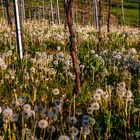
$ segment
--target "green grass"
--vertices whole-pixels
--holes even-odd
[[[124,14],[125,20],[124,18],[125,22],[124,20],[125,24],[125,25],[129,25],[136,26],[138,22],[139,13],[137,9],[130,9],[124,8]],[[120,21],[118,21],[120,25],[122,22],[122,17],[121,8],[120,8],[117,10],[117,8],[113,8],[112,13],[115,15],[117,15],[117,11],[118,12],[118,20]]]

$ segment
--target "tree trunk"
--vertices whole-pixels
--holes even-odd
[[[78,95],[80,92],[80,71],[78,63],[77,50],[76,41],[76,37],[73,26],[73,14],[72,12],[73,0],[65,0],[64,2],[64,6],[66,9],[66,15],[67,23],[70,35],[70,51],[72,59],[73,65],[73,69],[76,76],[75,82],[76,80],[76,86],[74,88],[73,93],[76,93]]]
[[[98,38],[98,42],[97,51],[99,52],[101,49],[102,35],[102,0],[99,0],[99,25]]]
[[[108,13],[107,26],[107,31],[109,34],[110,30],[110,24],[111,14],[111,10],[112,0],[108,0]]]

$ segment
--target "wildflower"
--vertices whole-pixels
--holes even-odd
[[[7,52],[7,56],[12,56],[12,51],[10,50]]]
[[[140,136],[140,131],[137,131],[136,134],[135,134],[138,139]]]
[[[96,102],[97,101],[101,100],[101,95],[97,93],[96,92],[93,96],[93,98]]]
[[[82,126],[84,127],[88,127],[90,123],[89,124],[89,120],[82,120]]]
[[[30,116],[31,115],[27,113],[30,111],[24,111],[26,110],[22,111],[22,113],[21,113],[23,117],[23,118],[28,119]]]
[[[89,122],[90,116],[86,115],[84,115],[82,119],[83,120],[88,120]]]
[[[99,110],[100,107],[98,103],[94,102],[91,106],[93,110]]]
[[[97,90],[96,88],[95,94],[99,94],[102,95],[104,91],[100,88],[98,88]]]
[[[119,83],[118,88],[119,91],[125,91],[126,89],[126,84],[124,82],[120,82],[122,83]]]
[[[82,130],[83,135],[89,135],[90,133],[91,132],[89,127],[87,127],[83,128],[83,132]]]
[[[35,111],[39,112],[40,113],[44,113],[45,109],[40,103],[39,105],[35,106]]]
[[[65,135],[61,135],[58,139],[59,140],[70,140],[70,138],[69,137]]]
[[[48,122],[45,120],[43,119],[38,122],[38,126],[43,129],[44,127],[45,129],[48,125]]]
[[[105,92],[103,92],[101,96],[102,96],[103,99],[108,99],[109,95]]]
[[[7,118],[12,116],[13,114],[13,110],[9,108],[5,109],[3,112],[3,116]]]
[[[50,68],[48,72],[49,74],[50,75],[55,75],[56,72],[55,69],[51,68],[51,70]]]
[[[133,94],[132,93],[129,89],[125,94],[124,96],[128,98],[131,98]]]
[[[53,63],[54,65],[58,65],[58,60],[54,60]]]
[[[53,105],[60,106],[61,105],[61,101],[59,99],[55,99],[53,103],[55,104]]]
[[[2,108],[0,106],[0,113],[2,113]]]
[[[29,111],[31,110],[31,106],[29,104],[25,104],[23,107],[23,110],[28,112]]]
[[[52,111],[54,115],[55,113],[57,115],[58,114],[60,110],[59,111],[59,106],[56,106],[52,107]]]
[[[94,118],[90,118],[90,125],[93,126],[96,122]]]
[[[31,116],[35,117],[35,111],[34,110],[30,110],[29,112],[28,110],[28,117],[33,117]]]
[[[13,122],[17,122],[19,117],[18,114],[14,114],[10,117],[10,121]]]
[[[0,59],[0,65],[1,67],[4,63],[4,61],[1,57]]]
[[[57,121],[58,118],[57,114],[53,114],[51,118],[53,121]]]
[[[87,113],[90,114],[92,114],[93,113],[93,109],[90,107],[87,108]]]
[[[35,68],[33,67],[31,67],[30,70],[32,73],[35,73]]]
[[[5,74],[4,77],[5,79],[9,79],[10,77],[10,75],[9,74]]]
[[[82,109],[78,108],[76,110],[76,114],[78,115],[82,115]]]
[[[79,132],[79,130],[75,127],[74,126],[70,128],[69,133],[69,134],[73,136],[77,136]]]
[[[91,50],[90,52],[91,54],[95,54],[95,50]]]
[[[133,98],[128,98],[128,103],[131,104],[135,101],[134,100]]]
[[[6,70],[8,66],[6,64],[2,64],[1,67],[2,70]]]
[[[5,123],[9,121],[8,117],[4,117],[4,115],[2,119],[4,121],[2,122],[6,122]]]
[[[54,95],[59,95],[60,92],[58,88],[54,88],[56,89],[52,89],[54,90],[52,91]]]
[[[24,97],[17,98],[19,99],[17,100],[20,106],[22,106],[26,101],[26,97],[22,96]]]
[[[70,124],[76,124],[77,122],[77,118],[73,116],[71,117],[70,118]]]
[[[70,75],[72,80],[75,80],[76,76],[73,74],[71,75]]]
[[[57,130],[56,129],[53,125],[49,125],[47,128],[47,132],[49,133],[53,133]]]
[[[60,51],[61,49],[60,45],[59,47],[58,45],[57,50]]]

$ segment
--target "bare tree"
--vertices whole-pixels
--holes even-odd
[[[73,69],[76,76],[75,82],[76,80],[76,85],[73,91],[73,92],[77,94],[80,93],[80,71],[78,63],[77,50],[76,41],[76,37],[73,26],[73,13],[72,8],[73,4],[73,0],[64,0],[64,6],[66,10],[66,15],[67,23],[70,35],[70,51],[72,59],[73,65]]]

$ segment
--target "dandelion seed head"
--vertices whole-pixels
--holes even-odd
[[[12,116],[13,114],[13,110],[10,108],[6,108],[8,109],[3,110],[3,112],[2,112],[4,117],[7,118]]]
[[[101,99],[101,94],[96,93],[93,95],[93,99],[96,101],[100,101]]]
[[[78,108],[76,110],[76,115],[82,115],[82,109]]]
[[[84,127],[88,127],[90,125],[89,120],[82,120],[82,126]]]
[[[54,90],[52,91],[54,95],[59,95],[60,92],[58,88],[54,88],[56,89],[52,89]]]
[[[84,127],[82,132],[84,136],[85,135],[90,135],[91,132],[89,127]]]
[[[90,125],[93,126],[96,122],[94,118],[90,118]]]
[[[99,107],[99,103],[94,102],[91,106],[93,110],[99,110],[100,106]]]
[[[90,114],[92,114],[93,113],[93,109],[90,107],[87,108],[87,113]]]
[[[13,122],[17,122],[19,117],[18,114],[14,113],[10,118],[10,121]]]
[[[96,88],[95,94],[99,94],[102,95],[104,91],[102,90],[104,89],[99,88],[97,90]]]
[[[50,124],[47,128],[47,132],[50,133],[54,133],[56,130],[55,126],[51,125]]]
[[[43,129],[45,129],[48,125],[48,121],[43,119],[38,122],[38,126]]]
[[[70,140],[70,137],[69,137],[65,135],[61,135],[58,139],[59,140]]]
[[[69,131],[69,134],[73,136],[77,136],[79,132],[79,131],[76,127],[72,126]]]
[[[28,112],[29,111],[31,110],[31,106],[29,104],[25,104],[23,107],[23,110]]]

